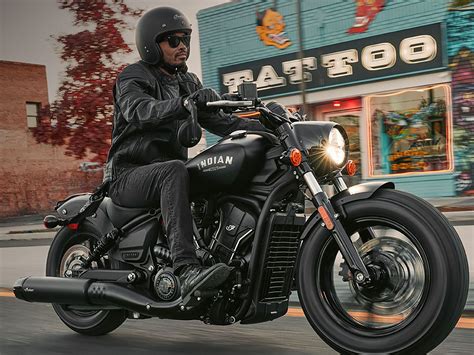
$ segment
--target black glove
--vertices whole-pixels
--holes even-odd
[[[213,89],[211,88],[203,88],[198,90],[191,94],[188,98],[194,100],[198,109],[208,111],[214,111],[214,112],[219,110],[219,108],[211,107],[207,107],[205,103],[210,102],[217,101],[221,99],[220,95]]]

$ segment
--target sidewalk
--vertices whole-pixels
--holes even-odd
[[[0,218],[0,240],[19,240],[44,239],[53,238],[55,233],[55,229],[49,230],[44,227],[42,222],[44,215],[25,215],[6,218]],[[426,200],[436,207],[454,224],[460,223],[463,224],[474,224],[474,197],[450,197],[448,198],[428,198]]]

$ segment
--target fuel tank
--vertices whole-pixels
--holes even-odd
[[[229,137],[223,139],[216,144],[207,149],[186,163],[190,178],[192,195],[197,195],[220,191],[225,192],[229,191],[233,192],[245,190],[252,179],[259,171],[262,167],[265,160],[265,152],[266,148],[269,144],[267,139],[257,134],[249,133],[242,131],[233,132]]]

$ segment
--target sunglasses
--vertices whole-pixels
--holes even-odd
[[[173,48],[177,48],[181,41],[188,49],[190,46],[191,36],[189,35],[178,36],[176,35],[170,35],[166,37],[166,39],[170,47]]]

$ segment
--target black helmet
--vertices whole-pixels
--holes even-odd
[[[136,43],[141,59],[146,62],[153,65],[157,64],[160,62],[162,55],[161,50],[157,42],[158,37],[170,32],[176,32],[181,31],[190,34],[192,31],[190,22],[182,12],[176,9],[169,7],[157,7],[146,12],[140,19],[137,24],[135,37]],[[189,55],[189,47],[188,49],[188,57]]]

